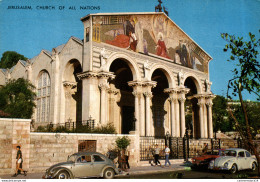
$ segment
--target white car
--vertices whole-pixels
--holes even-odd
[[[257,163],[256,159],[251,156],[250,152],[246,151],[248,150],[237,148],[231,148],[224,151],[223,152],[223,156],[221,156],[213,160],[209,163],[209,169],[216,170],[228,170],[232,173],[235,173],[240,170],[251,169],[254,171],[257,167]]]

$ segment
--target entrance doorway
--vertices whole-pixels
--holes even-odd
[[[122,121],[123,119],[122,126],[122,134],[129,134],[129,132],[133,130],[134,124],[134,107],[130,106],[123,106],[122,109]]]

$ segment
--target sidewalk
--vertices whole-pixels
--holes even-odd
[[[145,174],[158,173],[174,171],[178,171],[187,169],[186,165],[185,167],[184,165],[184,161],[182,160],[176,159],[174,160],[170,160],[170,161],[172,165],[169,167],[164,167],[164,160],[160,160],[163,167],[157,166],[151,166],[148,161],[141,161],[140,166],[130,168],[128,172],[121,174],[117,175],[120,176],[124,176],[128,174],[131,175],[138,175]],[[28,176],[20,175],[16,176],[18,177],[12,177],[13,174],[2,175],[1,174],[0,179],[41,179],[44,174],[45,173],[30,173],[30,172],[26,175]]]

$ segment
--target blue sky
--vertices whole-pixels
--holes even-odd
[[[154,12],[154,7],[158,4],[158,0],[0,0],[0,55],[6,51],[15,51],[29,58],[36,56],[43,49],[52,50],[52,48],[67,42],[71,36],[83,38],[83,25],[79,18],[91,13],[120,12]],[[233,64],[226,61],[229,57],[229,54],[222,51],[226,43],[219,35],[223,32],[240,36],[247,37],[249,32],[256,34],[259,38],[260,20],[260,0],[163,0],[163,6],[167,6],[169,13],[169,17],[214,59],[210,62],[210,79],[213,83],[212,90],[214,94],[225,95],[227,87],[228,80],[232,78],[232,72]],[[8,6],[31,6],[33,10],[13,9],[8,9]],[[37,10],[36,6],[55,6],[55,10]],[[80,6],[92,6],[97,7],[94,9],[80,10]],[[245,99],[256,100],[256,96],[245,94]],[[75,6],[76,10],[70,10],[69,6]],[[59,7],[63,7],[64,5],[65,9],[60,10]]]

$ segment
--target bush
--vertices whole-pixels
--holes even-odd
[[[120,137],[116,139],[116,143],[117,147],[121,150],[126,149],[130,144],[131,140],[126,136],[125,136],[121,138]]]

